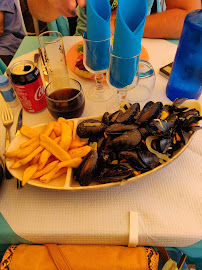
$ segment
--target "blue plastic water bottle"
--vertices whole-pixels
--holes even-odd
[[[177,98],[185,97],[191,99],[197,99],[200,97],[202,90],[202,9],[198,10],[195,10],[187,14],[185,19],[183,28],[179,42],[171,73],[169,79],[166,90],[166,94],[169,99],[173,101]]]

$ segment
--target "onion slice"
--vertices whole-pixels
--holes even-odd
[[[152,148],[151,145],[151,144],[154,139],[158,139],[158,136],[148,136],[146,139],[146,145],[149,151],[154,154],[159,158],[160,163],[163,163],[168,161],[171,159],[168,156],[168,155],[160,153]]]

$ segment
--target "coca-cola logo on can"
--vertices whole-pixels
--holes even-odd
[[[39,86],[36,92],[34,97],[36,101],[38,101],[42,99],[45,94],[44,89],[44,87],[40,86]]]

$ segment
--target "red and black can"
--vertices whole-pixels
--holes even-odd
[[[47,107],[45,96],[45,92],[39,69],[36,67],[34,63],[28,60],[24,60],[15,63],[10,67],[7,73],[9,76],[16,92],[21,103],[24,109],[28,112],[33,113],[38,112],[42,110]]]

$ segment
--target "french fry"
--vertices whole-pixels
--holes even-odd
[[[17,149],[19,150],[16,150],[4,153],[3,155],[7,158],[13,158],[17,156],[21,151],[21,149]]]
[[[34,142],[36,139],[37,141],[37,137],[35,138],[33,138],[26,141],[20,145],[20,148],[24,148],[28,146]]]
[[[21,165],[20,160],[18,159],[16,159],[12,165],[10,167],[11,169],[15,169],[20,167]]]
[[[65,118],[61,117],[59,117],[57,121],[59,121],[57,122],[61,124],[63,122],[67,123],[67,120]]]
[[[21,165],[24,165],[31,161],[38,153],[42,152],[43,149],[45,149],[41,146],[38,147],[38,148],[33,151],[33,152],[23,159],[22,159],[19,161]]]
[[[25,136],[31,139],[34,138],[39,137],[39,132],[33,129],[32,128],[25,125],[23,125],[20,130],[20,133]]]
[[[40,156],[39,163],[39,168],[38,169],[40,170],[44,167],[48,160],[51,155],[52,155],[48,150],[44,149],[41,154]]]
[[[74,139],[78,141],[81,141],[81,139],[77,134],[77,132],[74,136]]]
[[[66,173],[68,168],[67,167],[63,167],[65,168],[62,168],[56,173],[55,174],[51,179],[51,180],[56,178],[65,173]]]
[[[31,178],[37,170],[38,166],[38,164],[34,164],[34,165],[27,167],[24,172],[22,180],[22,186],[24,186]]]
[[[41,153],[39,153],[28,163],[31,165],[33,165],[39,162],[40,157]]]
[[[61,122],[61,140],[59,144],[65,151],[68,151],[69,147],[71,143],[72,137],[72,130],[70,126],[65,122]]]
[[[25,148],[23,148],[19,154],[18,153],[17,158],[22,159],[29,155],[30,154],[40,145],[39,140],[39,139],[36,140],[31,143],[33,144],[31,144]]]
[[[43,134],[49,136],[54,128],[54,121],[49,122],[48,124],[42,132],[41,134]]]
[[[74,121],[72,120],[68,120],[67,124],[71,127],[71,128],[73,132],[74,126]]]
[[[59,162],[57,166],[58,168],[59,171],[61,168],[67,167],[76,168],[81,164],[82,160],[82,158],[74,158],[72,159],[67,161]]]
[[[91,151],[92,147],[88,146],[90,145],[86,145],[82,147],[69,150],[68,153],[71,157],[72,158],[84,157],[85,156]]]
[[[55,121],[54,124],[54,129],[53,129],[56,135],[56,136],[60,136],[61,134],[61,127],[60,123]]]
[[[49,136],[53,141],[56,137],[57,137],[54,131],[53,130]]]
[[[58,163],[59,161],[57,160],[55,161],[54,161],[48,164],[41,170],[36,172],[32,177],[34,178],[38,178],[48,173],[54,169]]]
[[[40,170],[45,166],[48,161],[48,160],[52,154],[51,152],[46,149],[44,149],[41,154],[40,157],[39,162],[39,166],[38,170]],[[58,137],[53,141],[58,144],[60,140],[60,137]]]
[[[44,183],[47,183],[51,181],[49,180],[52,180],[57,171],[57,167],[56,167],[48,173],[40,177],[40,181]]]
[[[43,134],[41,134],[40,137],[40,142],[41,146],[42,146],[47,150],[51,152],[55,157],[61,161],[65,161],[71,159],[71,156],[62,148],[54,141],[47,136]]]
[[[87,142],[81,141],[82,140],[77,140],[73,139],[71,142],[69,149],[72,149],[81,147],[87,145]]]

